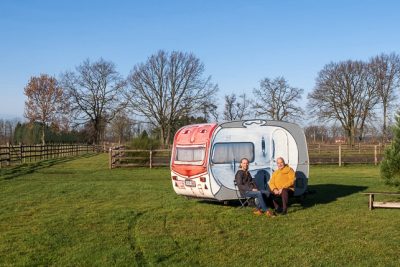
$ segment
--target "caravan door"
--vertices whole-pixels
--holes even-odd
[[[272,146],[271,147],[271,154],[273,159],[271,168],[274,170],[277,168],[276,162],[276,158],[280,157],[284,158],[285,162],[291,166],[295,171],[298,164],[298,149],[295,141],[293,137],[289,132],[282,128],[277,128],[272,131],[271,142]]]

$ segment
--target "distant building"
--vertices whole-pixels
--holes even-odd
[[[335,144],[344,144],[346,142],[345,138],[341,137],[339,137],[335,139]]]

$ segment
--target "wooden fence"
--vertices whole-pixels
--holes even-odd
[[[63,144],[62,144],[48,144],[44,145],[0,145],[0,168],[4,166],[8,166],[39,161],[41,160],[79,155],[98,151],[99,147],[92,145]]]
[[[377,165],[383,158],[384,150],[389,144],[385,145],[381,145],[359,144],[353,146],[343,145],[314,144],[308,144],[308,149],[310,164],[316,165],[317,164],[336,164],[340,166],[344,164],[363,164],[368,163]]]
[[[309,161],[311,165],[333,164],[341,166],[345,164],[373,164],[377,165],[382,159],[385,146],[379,145],[360,144],[355,146],[339,145],[315,144],[308,144]],[[151,168],[155,166],[169,166],[170,162],[171,150],[128,150],[121,146],[118,147],[111,147],[109,150],[109,167],[110,169],[118,167],[147,167]]]
[[[122,146],[117,147],[109,148],[109,167],[110,169],[118,167],[150,167],[148,168],[163,166],[169,166],[170,162],[171,150],[138,150],[126,149]]]

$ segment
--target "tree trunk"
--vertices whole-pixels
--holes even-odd
[[[350,127],[348,127],[346,131],[347,133],[348,145],[352,147],[354,144],[354,135],[355,135],[354,131],[354,127],[352,126]]]
[[[351,129],[350,144],[351,147],[355,146],[354,145],[355,129],[354,126],[352,126]]]
[[[43,145],[45,145],[45,126],[46,126],[44,122],[42,126],[42,131],[41,140]]]
[[[165,131],[164,126],[161,126],[160,129],[160,144],[162,149],[166,148],[165,147]]]
[[[171,123],[169,123],[167,127],[166,140],[166,148],[168,148],[170,144],[171,132]]]
[[[382,138],[382,144],[385,144],[387,139],[387,129],[386,131],[387,125],[387,107],[386,103],[383,103],[383,121]]]
[[[93,128],[94,128],[93,139],[94,144],[98,144],[99,142],[99,125],[97,121],[92,122],[94,123]]]

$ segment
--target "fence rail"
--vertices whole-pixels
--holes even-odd
[[[98,147],[93,145],[62,144],[47,144],[45,145],[0,145],[0,168],[7,166],[15,165],[34,162],[46,159],[59,158],[61,157],[74,156],[92,152],[98,151]]]
[[[308,144],[309,162],[311,165],[334,164],[341,166],[345,164],[373,164],[377,165],[383,158],[383,154],[384,150],[387,145],[380,145],[358,144],[354,146],[342,145],[314,144]],[[171,150],[133,150],[127,149],[123,146],[109,148],[109,169],[120,167],[147,167],[151,168],[155,166],[169,166],[171,154]]]
[[[337,164],[340,166],[344,164],[362,164],[366,163],[373,164],[377,165],[383,158],[384,150],[389,144],[382,145],[358,144],[353,146],[345,145],[312,144],[308,144],[308,149],[310,164],[316,165],[317,164]]]
[[[120,167],[146,167],[153,168],[151,167],[169,166],[170,162],[171,150],[140,150],[126,149],[123,145],[118,147],[114,147],[109,149],[109,169]]]

